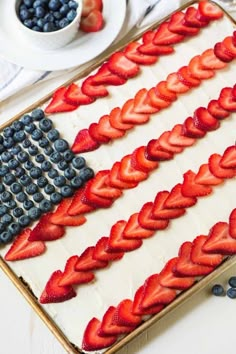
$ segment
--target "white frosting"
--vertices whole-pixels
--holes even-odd
[[[78,288],[76,297],[67,302],[43,306],[60,327],[71,342],[80,347],[84,330],[89,320],[94,316],[100,319],[110,305],[117,305],[123,298],[132,298],[136,290],[150,274],[159,272],[168,259],[177,255],[179,247],[186,240],[192,240],[199,234],[207,234],[210,227],[218,220],[226,221],[230,212],[235,206],[236,192],[234,179],[214,188],[213,194],[204,198],[199,198],[198,204],[189,209],[184,216],[173,221],[166,231],[157,232],[152,238],[145,240],[141,248],[125,255],[121,261],[115,262],[107,269],[96,272],[96,282]],[[226,147],[235,143],[236,137],[235,124],[236,114],[232,114],[229,118],[222,122],[221,128],[211,133],[181,154],[175,156],[172,161],[161,163],[159,168],[151,174],[149,178],[133,190],[126,190],[121,198],[117,200],[111,208],[97,211],[87,215],[87,223],[79,227],[68,228],[65,238],[47,244],[47,251],[42,256],[10,264],[13,270],[27,281],[35,294],[39,297],[52,272],[58,269],[63,270],[66,260],[72,255],[81,254],[87,246],[95,245],[100,237],[109,235],[110,228],[118,220],[123,219],[127,220],[132,213],[138,211],[145,202],[154,200],[157,191],[170,190],[176,184],[183,181],[183,173],[189,169],[197,171],[201,164],[207,162],[208,157],[214,152],[223,153]],[[99,117],[110,112],[115,106],[120,106],[129,98],[133,97],[140,88],[150,88],[166,78],[168,74],[187,64],[192,57],[211,47],[233,31],[233,25],[225,18],[212,24],[203,30],[197,36],[178,44],[174,55],[160,57],[159,61],[154,65],[141,68],[142,74],[128,81],[125,85],[117,87],[109,87],[110,96],[104,99],[100,99],[88,106],[83,106],[73,112],[52,116],[55,124],[67,140],[72,143],[78,130],[88,127],[90,123],[98,121]],[[217,98],[222,87],[235,85],[236,69],[232,63],[225,69],[217,72],[214,78],[202,82],[200,86],[183,95],[169,108],[151,116],[150,123],[137,127],[129,132],[128,136],[101,147],[97,150],[84,155],[89,164],[96,170],[111,168],[113,163],[132,151],[137,147],[147,143],[150,139],[158,137],[163,131],[171,129],[176,123],[180,123],[200,105],[206,106],[210,99]],[[0,253],[6,254],[6,249]]]

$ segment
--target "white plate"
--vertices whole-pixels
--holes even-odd
[[[112,43],[119,33],[124,21],[126,13],[126,0],[103,0],[103,14],[105,21],[104,29],[98,32],[86,34],[78,31],[78,36],[71,43],[64,47],[53,51],[44,51],[30,47],[22,34],[18,33],[11,20],[11,11],[12,7],[10,3],[15,0],[0,0],[0,55],[8,61],[30,69],[39,70],[62,70],[83,64],[88,61],[94,58],[101,53]]]

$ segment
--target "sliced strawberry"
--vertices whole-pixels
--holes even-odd
[[[169,220],[163,220],[154,218],[152,213],[153,209],[154,203],[150,202],[148,202],[144,204],[141,209],[138,216],[138,222],[141,227],[146,229],[153,230],[161,230],[166,229],[169,223]]]
[[[104,20],[102,12],[98,10],[94,9],[85,17],[81,17],[80,24],[79,26],[80,30],[87,33],[100,31],[104,26]]]
[[[166,208],[170,209],[174,209],[178,208],[182,209],[183,208],[187,208],[192,206],[196,204],[197,200],[197,198],[195,197],[186,197],[182,195],[182,184],[178,183],[180,184],[178,184],[174,186],[166,199],[164,204]]]
[[[215,74],[216,73],[212,70],[208,69],[204,69],[201,63],[201,57],[202,56],[198,55],[192,58],[189,63],[188,68],[190,75],[194,78],[199,79],[199,80],[212,78]]]
[[[109,175],[109,185],[115,188],[125,189],[134,188],[138,185],[138,182],[132,182],[124,181],[120,179],[120,175],[121,163],[119,162],[115,162],[113,165]]]
[[[136,239],[136,240],[148,238],[153,236],[154,232],[153,230],[147,229],[144,228],[140,226],[138,218],[139,218],[139,213],[135,213],[131,215],[123,231],[123,237],[126,239]]]
[[[38,256],[46,251],[46,247],[43,241],[36,241],[32,242],[28,240],[29,236],[30,236],[31,230],[27,228],[20,233],[15,240],[6,254],[4,258],[7,261],[15,261],[29,258]]]
[[[107,245],[108,250],[112,252],[129,252],[139,248],[142,246],[142,240],[138,239],[125,239],[123,236],[123,232],[127,224],[127,222],[123,220],[121,220],[117,222],[112,226]]]
[[[134,126],[133,124],[123,123],[121,113],[121,109],[118,107],[116,107],[110,112],[109,117],[110,125],[115,128],[117,129],[124,130],[128,130],[133,128]]]
[[[116,86],[125,84],[127,80],[113,73],[109,70],[108,63],[103,63],[105,64],[102,64],[96,73],[93,77],[93,83],[97,85],[112,85]]]
[[[71,216],[68,213],[68,209],[70,208],[73,198],[73,197],[69,198],[66,198],[61,201],[57,208],[55,212],[51,214],[50,221],[51,223],[56,225],[71,226],[77,226],[81,225],[86,222],[86,218],[83,215]]]
[[[83,94],[87,95],[93,98],[94,99],[102,97],[106,97],[109,94],[105,86],[100,84],[100,85],[94,83],[94,79],[93,76],[88,76],[83,82],[81,88]]]
[[[88,16],[89,14],[92,10],[97,10],[102,11],[103,8],[103,4],[102,0],[83,0],[83,3],[82,12],[81,16],[84,17]]]
[[[209,169],[212,174],[216,177],[225,179],[226,178],[233,178],[235,175],[236,168],[224,168],[220,165],[222,157],[221,155],[217,154],[212,154],[209,159]]]
[[[200,1],[198,5],[198,9],[199,17],[204,20],[216,20],[222,17],[223,15],[223,11],[215,4],[211,2],[207,1]]]
[[[183,135],[183,128],[182,124],[176,124],[172,129],[170,132],[169,138],[168,141],[170,144],[171,145],[183,147],[187,147],[191,146],[195,143],[195,139],[193,138],[187,137]]]
[[[191,254],[193,245],[192,243],[187,241],[182,244],[179,250],[179,256],[175,266],[174,273],[181,276],[188,276],[192,277],[206,275],[213,271],[215,267],[209,266],[196,264],[192,262],[191,258]]]
[[[160,278],[159,274],[154,274],[152,275],[146,279],[144,286],[144,293],[142,302],[142,306],[145,308],[149,308],[149,307],[161,304],[165,304],[164,305],[168,304],[174,300],[176,296],[176,291],[172,289],[160,285]]]
[[[67,260],[65,268],[62,276],[60,281],[59,281],[58,285],[63,287],[66,286],[82,284],[91,282],[94,278],[94,274],[90,272],[80,272],[75,270],[75,266],[77,263],[79,259],[79,257],[75,255],[76,256],[72,256]]]
[[[93,207],[86,204],[82,203],[81,198],[83,196],[84,192],[84,187],[83,189],[79,189],[74,195],[72,199],[72,201],[67,211],[70,216],[80,215],[84,213],[88,213],[96,209],[93,208]]]
[[[40,298],[40,303],[44,304],[49,303],[56,303],[63,302],[72,298],[76,296],[76,294],[72,286],[60,286],[59,284],[63,276],[63,273],[59,270],[53,273],[47,283],[45,287],[45,291],[43,293]]]
[[[78,104],[71,104],[66,102],[65,99],[65,93],[67,90],[67,88],[65,87],[61,87],[55,91],[52,97],[52,99],[49,103],[45,109],[45,113],[49,114],[53,113],[66,112],[72,111],[78,108]]]
[[[236,209],[234,209],[231,213],[229,219],[229,233],[232,238],[236,239]]]
[[[131,157],[131,163],[134,169],[145,172],[149,173],[150,172],[158,167],[158,162],[154,161],[151,161],[147,159],[145,154],[146,148],[145,146],[141,146],[137,148],[136,148],[132,154]]]
[[[164,308],[164,305],[160,304],[152,306],[148,308],[144,308],[142,305],[142,302],[144,294],[144,290],[145,288],[143,284],[141,287],[139,287],[135,294],[133,303],[133,307],[132,310],[133,314],[138,315],[144,316],[145,315],[150,315],[158,313]]]
[[[159,282],[161,286],[173,289],[180,290],[184,290],[189,288],[194,284],[195,280],[195,278],[186,276],[187,277],[178,277],[175,273],[174,275],[174,270],[178,261],[179,257],[175,257],[175,258],[170,259],[166,264],[162,270],[159,275]]]
[[[190,256],[193,263],[201,265],[217,267],[223,260],[223,256],[220,254],[214,253],[216,254],[210,254],[203,251],[202,248],[205,243],[208,239],[208,236],[200,235],[195,238],[192,244],[191,254]]]
[[[215,54],[213,49],[211,48],[212,49],[208,49],[203,52],[200,57],[200,62],[203,68],[208,69],[214,70],[215,69],[220,69],[224,68],[227,64],[219,59]]]
[[[160,81],[156,86],[155,88],[155,92],[158,97],[163,100],[171,102],[175,101],[177,98],[177,96],[175,92],[171,91],[167,88],[167,82],[165,81]]]
[[[94,318],[91,319],[86,328],[83,335],[82,349],[88,351],[94,351],[106,348],[110,346],[116,342],[117,338],[117,336],[111,336],[105,335],[107,336],[102,336],[100,335],[101,323],[99,320],[94,317]]]
[[[173,53],[174,51],[174,50],[171,46],[167,45],[157,45],[150,41],[150,42],[143,44],[138,47],[138,51],[143,54],[148,55],[158,56],[163,55],[168,55]]]
[[[155,107],[155,108],[159,110],[162,109],[167,108],[172,103],[168,100],[164,99],[165,98],[160,97],[159,93],[156,89],[156,87],[152,87],[154,88],[149,89],[148,94],[150,101],[151,105]]]
[[[104,115],[99,119],[98,126],[98,133],[111,139],[114,139],[122,137],[125,133],[124,130],[122,130],[115,128],[110,125],[109,116],[110,115]]]
[[[108,264],[108,262],[106,261],[100,261],[96,260],[93,258],[93,254],[95,249],[95,247],[88,247],[79,257],[79,258],[75,266],[75,270],[77,271],[81,271],[81,272],[86,271],[97,270],[95,269],[105,268]]]
[[[103,171],[99,171],[91,181],[90,186],[90,193],[92,193],[100,197],[105,198],[111,199],[120,197],[122,193],[120,189],[112,187],[109,184],[109,178],[110,170],[101,170]]]
[[[208,239],[204,244],[202,248],[203,251],[209,253],[220,253],[224,255],[231,255],[236,254],[236,239],[231,237],[229,233],[229,226],[227,223],[223,222],[217,222],[211,229],[209,234]]]
[[[214,118],[219,119],[224,119],[228,117],[230,113],[226,110],[222,108],[219,104],[218,100],[211,100],[208,104],[207,109],[208,111]]]
[[[123,123],[127,124],[143,124],[149,121],[150,116],[149,114],[141,113],[136,113],[135,108],[135,100],[133,99],[128,99],[123,106],[121,112],[121,119]],[[136,103],[137,105],[137,100]]]
[[[185,14],[183,24],[190,27],[194,27],[201,28],[207,26],[209,22],[208,20],[199,20],[197,17],[198,10],[192,6],[189,6],[186,11]]]
[[[201,82],[200,80],[192,76],[190,71],[188,67],[189,66],[182,66],[178,71],[178,77],[180,81],[181,82],[185,85],[191,88],[199,86]]]
[[[136,94],[134,100],[134,110],[136,113],[140,113],[151,114],[158,112],[159,109],[158,108],[153,106],[151,102],[150,98],[148,94],[148,90],[144,88],[142,89],[140,89]]]
[[[121,161],[119,175],[121,180],[127,182],[139,182],[144,180],[148,178],[148,174],[145,172],[137,170],[132,167],[132,162],[131,164],[132,159],[132,155],[127,155],[123,157]]]
[[[130,299],[125,299],[120,302],[116,308],[116,309],[113,316],[113,320],[112,322],[117,325],[124,326],[137,327],[142,321],[142,317],[137,315],[134,315],[132,312],[133,303]]]
[[[113,199],[100,196],[96,194],[92,191],[92,188],[95,188],[96,191],[98,191],[98,188],[94,187],[94,184],[92,187],[93,181],[91,180],[88,182],[87,183],[84,192],[81,198],[81,201],[86,204],[95,208],[108,208],[112,205],[113,201]],[[111,188],[108,188],[107,192],[110,193],[110,192],[113,193],[115,189]],[[105,192],[105,189],[102,190]]]
[[[224,152],[222,158],[220,162],[220,166],[223,168],[236,168],[236,145],[235,145],[228,147]]]
[[[169,160],[173,158],[173,153],[162,150],[160,145],[158,139],[153,139],[149,141],[147,146],[146,149],[145,153],[147,157],[147,159],[154,161],[162,161]]]
[[[116,336],[122,334],[129,333],[136,328],[135,327],[127,326],[123,326],[117,325],[113,323],[113,319],[116,309],[114,306],[110,306],[106,312],[105,313],[102,320],[101,327],[99,331],[99,335],[103,336],[110,335],[114,335]]]
[[[171,208],[169,209],[165,207],[165,203],[170,193],[167,191],[160,191],[162,192],[158,192],[154,201],[154,203],[152,213],[153,217],[158,219],[165,220],[169,220],[175,218],[177,218],[181,216],[185,213],[185,209],[183,208]]]
[[[145,32],[142,37],[142,42],[145,44],[149,44],[147,43],[153,42],[153,40],[155,36],[155,31],[151,30],[149,30]]]
[[[184,180],[181,191],[184,196],[189,197],[199,197],[208,195],[212,192],[212,188],[210,186],[198,184],[195,180],[196,176],[196,174],[190,170],[185,173],[184,174]]]
[[[215,44],[214,49],[214,53],[218,59],[219,59],[225,63],[227,63],[231,62],[234,58],[234,57],[228,50],[223,43],[224,42],[219,42]]]
[[[121,52],[115,52],[110,58],[108,62],[108,66],[110,71],[125,79],[133,77],[137,75],[140,69],[138,65],[130,60],[126,57],[125,53]]]
[[[159,144],[162,150],[173,153],[181,153],[183,150],[184,149],[180,146],[170,144],[169,140],[171,135],[171,133],[170,131],[166,131],[162,133],[158,139]]]
[[[117,251],[110,252],[108,249],[108,242],[109,238],[107,237],[101,237],[96,244],[93,254],[93,258],[96,260],[101,261],[112,261],[119,260],[123,257],[124,253],[125,252],[115,252]]]
[[[236,56],[236,47],[234,43],[233,38],[232,36],[228,36],[224,38],[223,43],[223,44],[229,53],[235,58]]]
[[[219,128],[220,124],[219,120],[218,120],[212,116],[206,108],[202,107],[199,107],[195,110],[193,118],[194,120],[194,124],[198,129],[206,131],[211,131],[215,130]]]
[[[91,123],[88,129],[90,137],[99,144],[104,144],[109,143],[111,139],[107,136],[103,135],[98,132],[99,128],[99,124],[97,123]]]
[[[75,105],[85,105],[90,104],[95,101],[95,98],[88,96],[83,93],[81,89],[77,84],[73,83],[71,84],[70,84],[65,92],[64,99],[67,103]]]
[[[168,25],[168,29],[172,32],[181,35],[188,36],[195,35],[199,32],[199,28],[195,27],[186,26],[185,21],[185,15],[183,12],[179,11],[178,11],[171,15],[170,22]]]
[[[52,214],[53,213],[49,213],[41,216],[41,218],[37,224],[31,232],[29,237],[28,240],[31,241],[53,241],[58,239],[62,237],[65,233],[65,229],[63,226],[54,224],[50,221]]]
[[[79,153],[91,151],[96,150],[100,145],[97,141],[93,140],[90,135],[88,129],[83,129],[78,132],[78,133],[71,148],[72,151],[77,154]]]
[[[224,87],[226,88],[223,88],[220,94],[220,96],[218,100],[219,105],[224,109],[231,112],[236,112],[236,99],[234,95],[233,94],[233,89],[229,87]]]
[[[203,130],[196,127],[194,123],[194,121],[192,117],[187,117],[189,118],[186,118],[182,126],[182,131],[183,135],[190,138],[194,138],[198,139],[203,137],[206,135],[206,131]]]
[[[209,165],[207,164],[202,164],[200,167],[198,172],[195,177],[195,182],[200,184],[202,185],[206,185],[210,186],[217,185],[223,183],[223,179],[219,178],[218,178],[212,174],[209,168]]]
[[[156,63],[157,59],[158,58],[152,55],[148,55],[141,53],[138,50],[139,46],[140,48],[140,43],[138,42],[130,42],[125,48],[124,52],[127,58],[137,64],[144,65],[150,65]]]
[[[165,21],[161,24],[160,25],[157,30],[153,39],[153,43],[156,45],[168,45],[175,44],[180,42],[184,39],[184,35],[178,34],[173,32],[169,30],[169,23]]]
[[[169,90],[174,92],[178,94],[179,93],[184,93],[188,91],[189,89],[189,87],[180,81],[178,73],[172,73],[168,75],[167,80],[167,87]]]

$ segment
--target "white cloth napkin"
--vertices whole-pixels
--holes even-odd
[[[8,62],[5,60],[0,58],[0,102],[20,91],[26,87],[31,85],[35,85],[44,81],[52,79],[68,72],[78,72],[79,68],[75,68],[65,71],[61,71],[49,72],[30,70]],[[127,34],[135,25],[148,6],[156,2],[156,0],[128,0],[127,13],[124,25],[120,34],[115,41],[117,41]],[[187,0],[160,0],[154,9],[145,18],[141,23],[140,28],[144,28],[161,19],[176,9],[181,5],[187,2]],[[109,0],[113,2],[117,0]]]

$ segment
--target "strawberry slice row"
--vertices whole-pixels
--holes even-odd
[[[148,90],[144,88],[138,91],[134,98],[128,99],[121,108],[117,107],[111,110],[110,114],[102,116],[97,123],[92,123],[88,129],[84,129],[79,131],[72,146],[73,153],[82,153],[95,150],[101,145],[122,137],[135,126],[147,123],[152,115],[164,109],[168,108],[171,104],[177,100],[178,96],[200,85],[202,80],[206,80],[211,78],[215,75],[215,71],[225,68],[228,62],[236,58],[236,47],[234,44],[236,36],[236,30],[233,36],[228,36],[221,42],[217,43],[213,49],[209,49],[205,51],[200,55],[194,56],[186,66],[182,66],[179,70],[168,75],[166,80],[160,82],[154,87]],[[225,49],[230,55],[230,60],[225,60],[218,54],[217,45],[219,44],[227,49]],[[201,122],[198,127],[202,127]]]
[[[158,313],[175,299],[180,293],[189,288],[202,277],[212,272],[222,262],[225,257],[236,254],[236,208],[230,213],[229,222],[218,222],[212,227],[207,235],[199,235],[191,242],[184,242],[181,246],[179,250],[178,256],[169,260],[158,274],[153,274],[146,279],[143,285],[138,288],[133,299],[124,299],[116,306],[110,306],[105,313],[102,319],[92,318],[89,322],[84,332],[83,339],[82,349],[88,351],[98,350],[109,347],[113,344],[123,335],[131,332],[147,319],[147,315],[153,315]]]
[[[55,91],[51,100],[45,110],[46,113],[53,113],[73,111],[81,105],[89,104],[93,102],[97,99],[109,95],[106,85],[123,85],[128,79],[137,75],[140,70],[140,65],[149,65],[154,64],[157,60],[158,56],[170,54],[174,52],[173,45],[182,41],[187,37],[197,35],[200,29],[208,25],[211,21],[220,19],[223,15],[222,11],[218,6],[203,0],[202,4],[199,4],[197,9],[191,6],[184,12],[179,11],[170,17],[169,21],[165,21],[154,31],[148,31],[143,35],[141,43],[135,42],[129,44],[121,51],[114,53],[98,70],[95,74],[88,77],[82,82],[81,86],[73,83],[67,87],[62,87]],[[103,20],[101,12],[102,1],[89,0],[87,6],[85,6],[85,15],[82,19],[81,28],[85,31],[99,30],[103,25]],[[91,4],[93,9],[88,15],[88,10]]]
[[[111,206],[115,200],[121,196],[124,189],[135,188],[142,180],[147,179],[149,175],[154,169],[158,168],[160,162],[172,159],[176,153],[180,153],[187,147],[191,146],[195,143],[196,139],[203,138],[207,133],[220,127],[220,121],[228,117],[230,113],[236,111],[236,84],[233,88],[227,87],[222,89],[217,100],[211,100],[206,108],[202,107],[197,108],[192,117],[186,118],[183,124],[176,124],[171,131],[166,131],[157,139],[150,140],[147,146],[141,146],[135,149],[132,154],[124,156],[121,161],[115,162],[110,170],[99,171],[94,178],[87,183],[86,187],[77,191],[73,197],[64,199],[59,205],[54,213],[49,213],[44,215],[27,237],[25,233],[20,234],[5,258],[9,261],[13,261],[37,256],[37,241],[43,242],[56,240],[64,236],[66,226],[79,226],[86,222],[85,214],[93,211],[99,208],[107,208]],[[46,246],[41,250],[39,254],[46,250]],[[234,157],[231,155],[229,161]]]
[[[95,246],[88,247],[80,256],[74,256],[69,258],[63,272],[61,272],[61,279],[57,286],[61,287],[78,285],[94,280],[94,271],[108,266],[109,262],[120,260],[124,255],[125,252],[130,252],[137,249],[142,246],[143,240],[151,237],[158,231],[166,229],[172,219],[178,218],[186,213],[186,209],[196,204],[199,197],[207,196],[213,192],[213,187],[223,183],[225,179],[234,178],[236,175],[236,145],[227,148],[222,156],[218,154],[212,154],[209,159],[208,163],[201,165],[197,174],[190,170],[183,175],[183,182],[174,186],[170,192],[166,191],[158,192],[153,202],[148,202],[144,204],[140,211],[133,214],[129,217],[128,221],[122,220],[115,223],[112,227],[109,236],[100,238]],[[49,298],[53,297],[54,301],[61,301],[60,295],[57,299],[57,292],[52,293],[48,292]],[[50,278],[46,286],[43,294],[45,294],[52,278]],[[45,301],[45,295],[39,299],[43,304]]]

